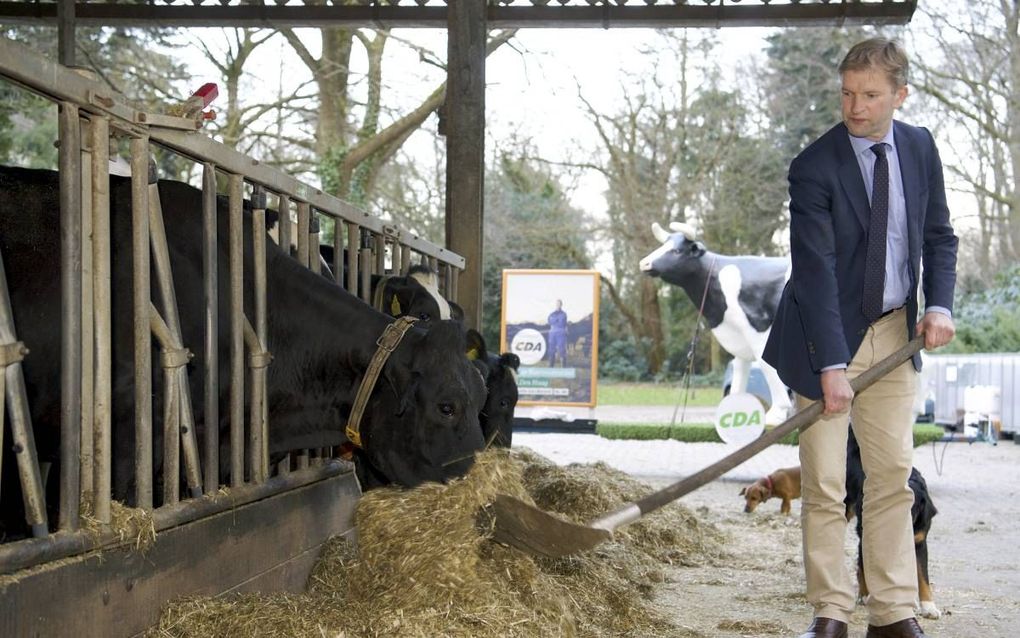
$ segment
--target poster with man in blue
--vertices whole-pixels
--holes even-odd
[[[518,377],[519,405],[551,405],[594,406],[596,401],[599,286],[599,272],[587,270],[504,270],[501,323],[501,351],[517,354],[521,362]]]

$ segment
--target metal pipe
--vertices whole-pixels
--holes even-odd
[[[230,285],[230,338],[231,382],[229,392],[230,410],[231,486],[236,488],[244,484],[244,358],[243,327],[244,322],[243,301],[243,219],[242,215],[243,201],[243,177],[237,174],[229,174],[229,241]]]
[[[315,274],[321,274],[321,266],[322,262],[320,254],[320,222],[317,214],[314,209],[310,209],[309,216],[309,235],[308,239],[309,251],[309,267]]]
[[[27,521],[34,536],[39,537],[48,535],[48,525],[43,487],[27,398],[21,362],[12,362],[1,372],[5,378],[5,396],[10,414],[10,424],[12,435],[12,444],[18,469]],[[0,256],[0,343],[7,344],[17,343],[13,314],[2,256]],[[27,349],[22,349],[22,357],[27,353]],[[0,411],[0,424],[4,415]]]
[[[93,115],[91,131],[92,141],[92,194],[93,242],[93,313],[95,345],[93,403],[93,516],[102,523],[109,523],[111,510],[112,354],[111,295],[109,157],[109,117]]]
[[[347,243],[347,258],[346,289],[353,295],[358,295],[358,279],[359,275],[358,270],[359,253],[360,227],[352,223],[346,223]]]
[[[161,366],[164,370],[163,455],[163,505],[179,501],[180,464],[180,454],[181,402],[179,377],[178,372],[190,357],[180,345],[180,340],[160,315],[155,306],[151,304],[150,327],[161,347]]]
[[[152,508],[152,376],[150,320],[150,278],[148,178],[149,141],[147,135],[131,139],[131,163],[133,274],[133,322],[135,378],[134,389],[135,413],[135,456],[136,506],[148,510]]]
[[[447,287],[447,298],[457,302],[458,300],[458,289],[459,269],[451,265],[447,264],[447,271],[449,275]]]
[[[400,274],[405,275],[407,274],[410,268],[412,255],[411,250],[408,246],[403,246],[403,250],[401,251],[400,270]]]
[[[219,324],[217,206],[215,165],[206,161],[203,165],[203,271],[205,314],[204,369],[204,409],[203,413],[204,429],[204,491],[208,494],[216,493],[219,485],[219,345],[218,334]]]
[[[81,320],[82,286],[81,243],[82,204],[81,199],[81,135],[78,105],[68,102],[61,102],[59,110],[60,145],[59,152],[61,271],[61,358],[60,379],[61,395],[60,428],[60,477],[59,530],[73,531],[79,528],[80,484],[81,422],[82,327]]]
[[[308,269],[310,256],[309,243],[310,209],[308,202],[299,201],[297,204],[297,247],[298,261]]]
[[[80,475],[79,484],[80,496],[90,497],[94,490],[94,405],[95,377],[94,282],[94,252],[92,246],[94,239],[93,203],[92,196],[95,181],[93,174],[95,167],[92,160],[94,143],[93,126],[91,120],[82,120],[81,185],[81,272],[81,399],[79,467]]]
[[[341,219],[334,217],[333,254],[333,261],[331,265],[334,275],[334,279],[338,285],[344,286],[343,265],[343,235],[344,225]]]
[[[251,197],[252,211],[254,294],[255,333],[259,346],[258,354],[261,354],[267,341],[268,328],[267,319],[267,277],[265,221],[266,193],[260,186],[254,186]],[[250,462],[253,480],[258,483],[265,481],[268,475],[268,425],[264,417],[267,411],[266,400],[266,368],[262,366],[253,366],[251,373],[252,382],[252,401],[250,425],[252,436],[250,451]]]
[[[278,205],[279,243],[286,255],[293,255],[292,248],[292,227],[290,215],[290,197],[286,194],[280,194]]]
[[[241,507],[250,503],[354,471],[352,464],[337,459],[323,466],[272,478],[260,485],[249,485],[233,488],[223,494],[206,495],[201,498],[186,500],[170,506],[162,507],[152,512],[153,525],[157,533],[202,518]],[[120,546],[134,541],[121,539],[114,531],[107,531],[95,536],[90,536],[83,533],[58,532],[45,538],[24,540],[0,545],[0,574],[10,573],[28,567],[97,549]]]
[[[183,342],[175,290],[156,174],[154,170],[154,164],[150,164],[149,185],[150,238],[152,255],[156,268],[157,282],[167,327],[171,337],[173,349],[183,349]],[[186,482],[192,495],[201,493],[201,472],[199,466],[197,439],[192,428],[181,431],[181,421],[193,422],[190,392],[186,376],[180,374],[176,368],[172,375],[177,386],[173,395],[179,403],[174,409],[175,424],[174,439],[183,443]],[[176,446],[173,451],[175,464],[179,462],[178,455],[180,451]],[[179,472],[174,480],[174,494],[178,492]],[[169,453],[164,445],[164,457]],[[164,431],[168,428],[170,424],[164,423]],[[181,416],[186,412],[188,417]]]
[[[372,304],[371,280],[372,270],[374,263],[372,256],[372,239],[371,232],[362,227],[361,232],[360,265],[359,272],[361,298],[367,303]]]

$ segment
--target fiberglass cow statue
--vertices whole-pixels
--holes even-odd
[[[377,348],[376,341],[393,319],[301,266],[273,242],[266,241],[269,349],[274,358],[268,369],[268,446],[271,463],[295,449],[338,446],[348,442],[345,427],[358,387]],[[361,427],[361,447],[354,452],[362,485],[393,483],[408,486],[464,475],[484,443],[478,417],[486,398],[483,378],[467,356],[464,332],[455,322],[438,322],[427,331],[413,325],[389,357],[367,403]],[[40,463],[57,463],[59,459],[59,362],[61,307],[60,294],[58,173],[50,171],[0,167],[0,252],[5,263],[18,338],[31,350],[22,364]],[[112,266],[114,497],[129,503],[134,492],[131,180],[112,176],[110,187]],[[184,344],[195,354],[189,377],[191,397],[202,397],[205,320],[202,281],[202,191],[180,182],[159,181],[158,188],[163,211]],[[193,402],[198,441],[205,427],[217,427],[224,441],[229,427],[229,294],[219,294],[220,423],[204,423],[201,399]],[[218,204],[219,290],[229,291],[227,200],[221,197]],[[245,291],[252,290],[252,216],[244,213]],[[154,482],[161,476],[161,427],[154,427]],[[158,375],[153,375],[154,419],[162,414]],[[251,318],[253,299],[246,294],[246,312]],[[246,393],[244,414],[250,414],[250,396]],[[4,473],[16,464],[4,461]]]
[[[712,253],[700,242],[691,226],[675,222],[670,224],[671,233],[666,232],[658,223],[652,223],[652,232],[662,245],[640,261],[640,269],[646,274],[683,288],[695,307],[700,307],[704,299],[703,314],[714,336],[721,346],[733,356],[734,372],[732,387],[734,393],[745,392],[752,362],[758,362],[768,383],[772,400],[766,415],[767,424],[778,424],[787,418],[791,403],[787,390],[774,369],[761,358],[783,288],[790,272],[789,258],[750,256],[729,256]]]

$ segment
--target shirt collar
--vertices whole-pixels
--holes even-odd
[[[864,137],[856,137],[848,133],[849,140],[856,155],[860,156],[864,152],[869,150],[876,142]],[[888,145],[895,152],[894,133],[895,124],[890,126],[888,133],[879,141]]]

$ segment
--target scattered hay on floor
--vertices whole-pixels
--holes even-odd
[[[368,492],[359,503],[356,516],[359,544],[356,551],[343,539],[329,543],[311,577],[308,593],[297,595],[255,595],[179,601],[168,607],[149,636],[200,637],[233,636],[343,638],[379,637],[428,638],[663,636],[675,635],[677,629],[646,601],[655,584],[663,581],[663,564],[697,562],[694,553],[718,554],[722,535],[709,526],[699,525],[685,509],[672,505],[619,533],[616,539],[582,555],[555,560],[535,559],[517,550],[489,542],[482,508],[500,494],[511,495],[584,522],[648,492],[648,488],[603,465],[559,468],[533,453],[493,450],[482,454],[468,476],[445,485],[427,484],[413,490],[383,489]]]
[[[732,620],[724,620],[719,623],[717,628],[723,631],[734,632],[742,636],[788,635],[791,633],[791,630],[781,623],[770,621],[754,621]]]

